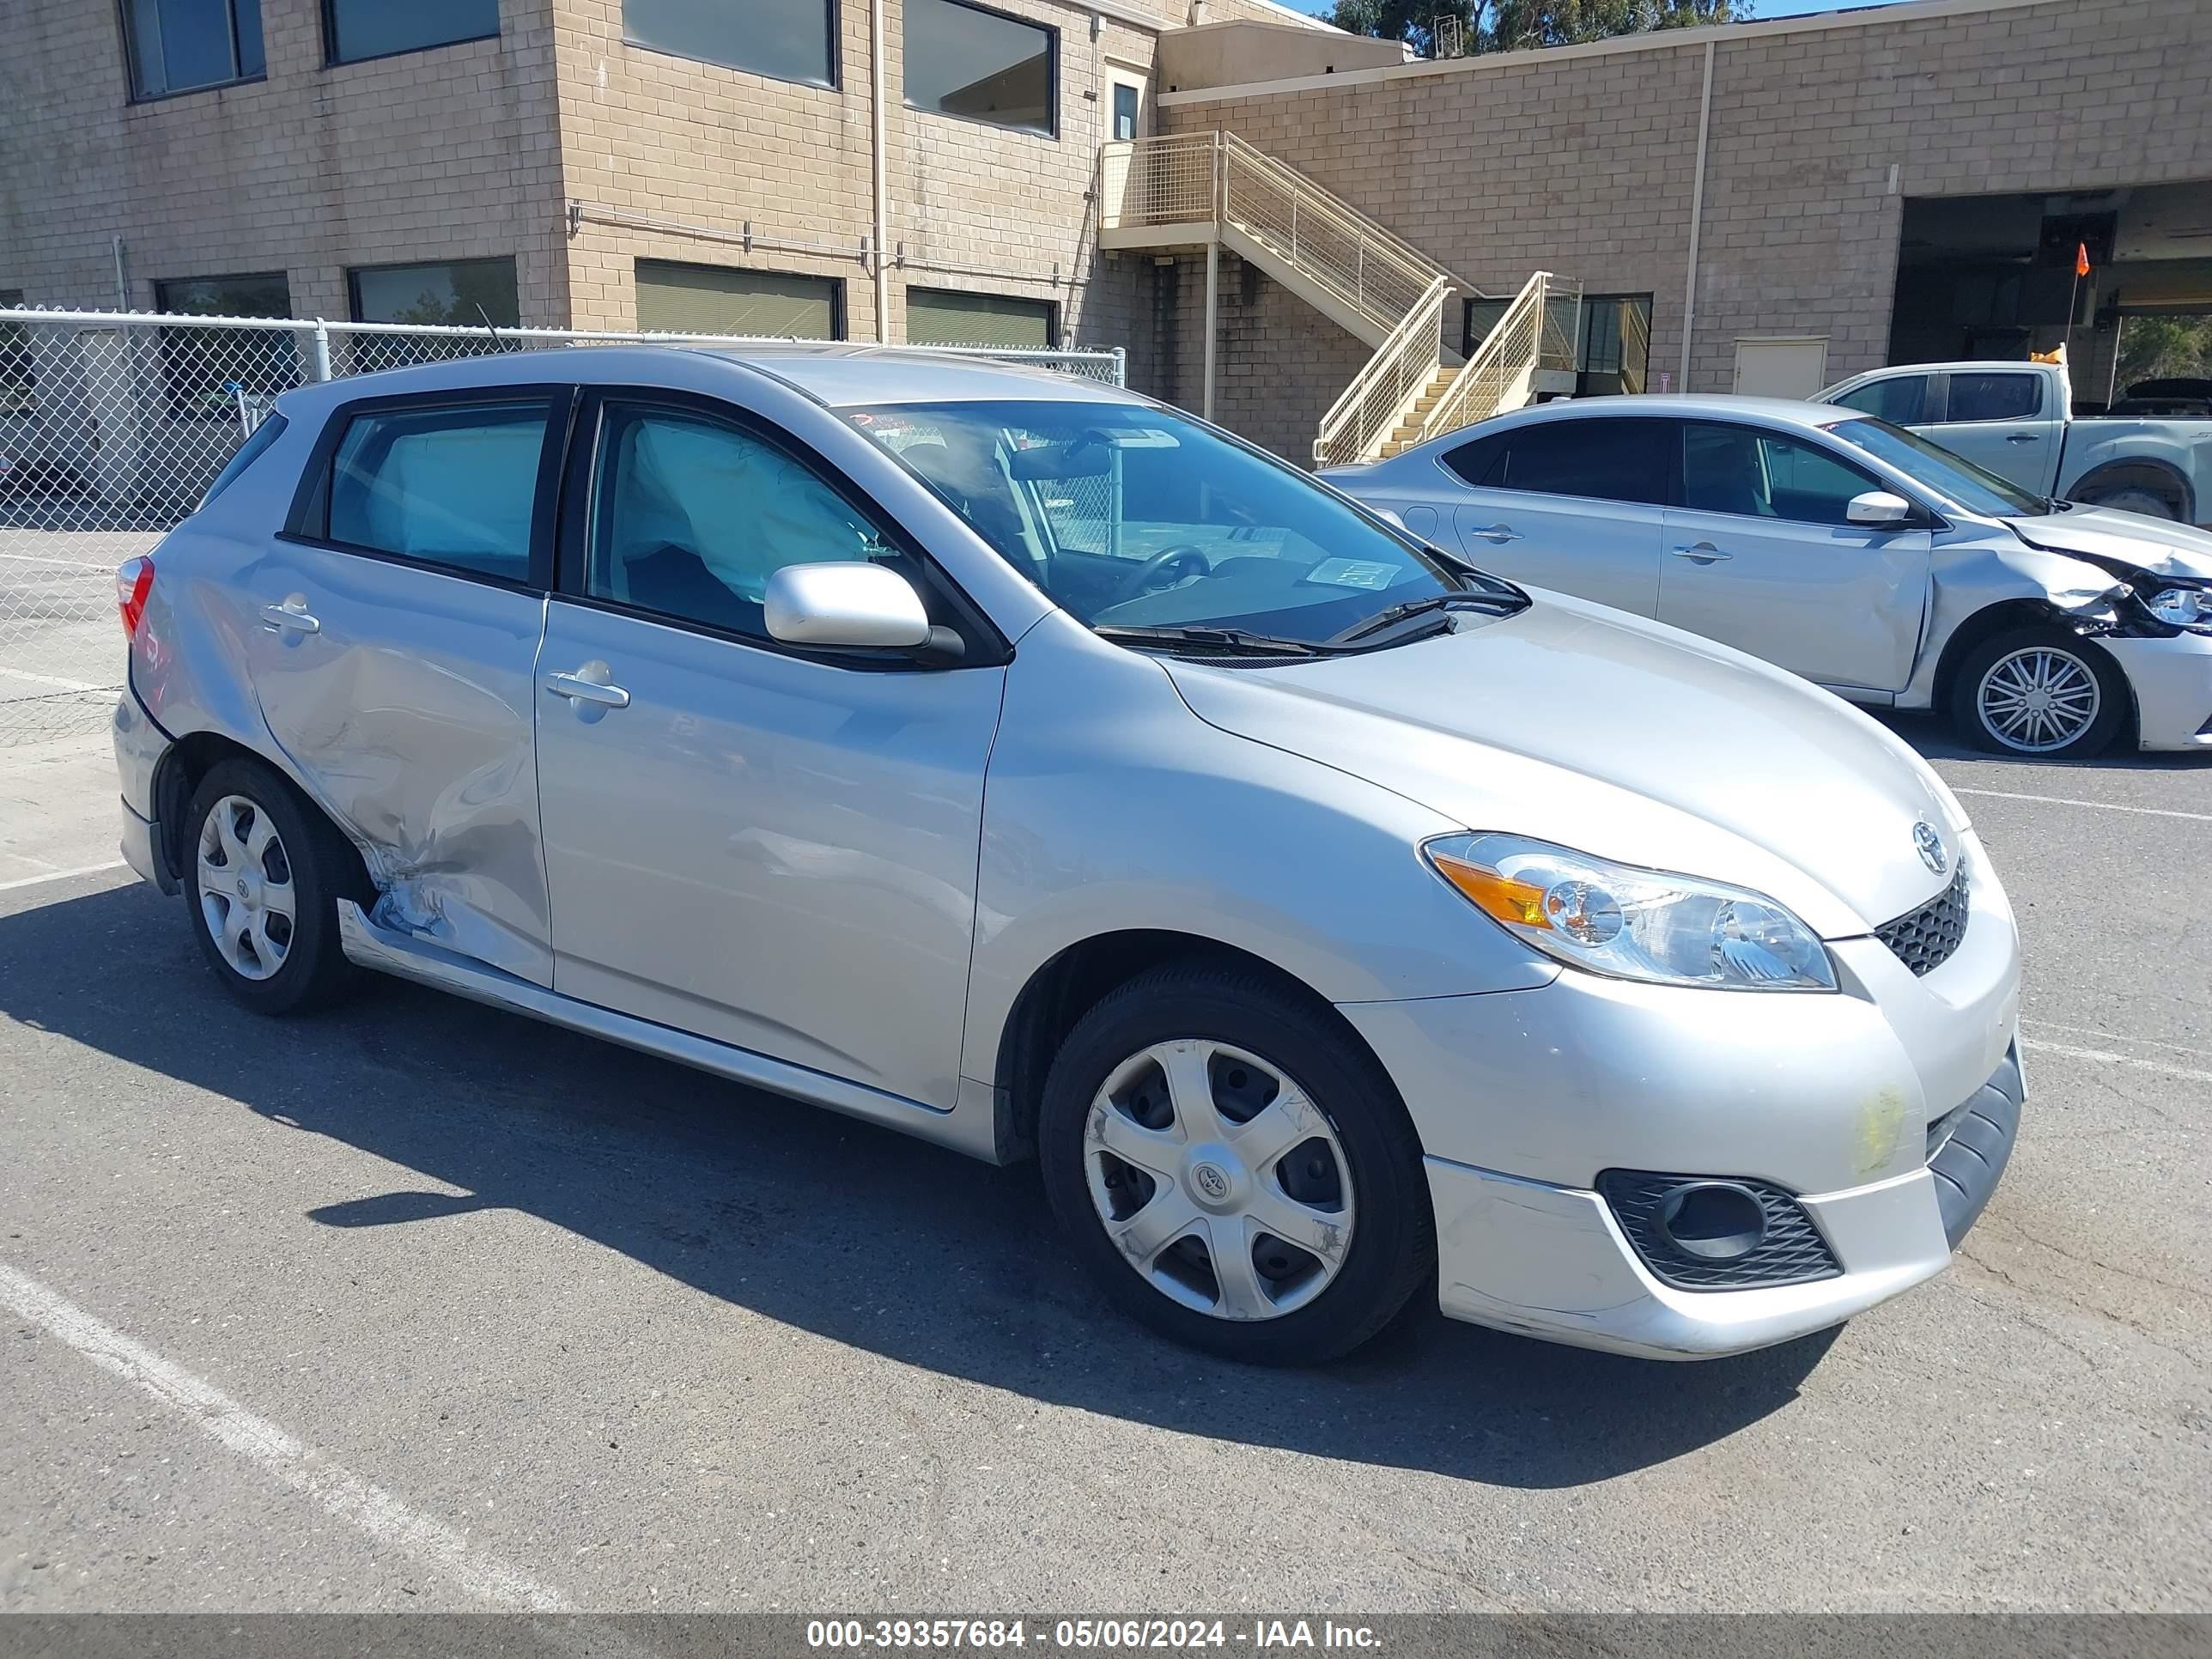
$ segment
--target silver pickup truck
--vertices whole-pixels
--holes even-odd
[[[2070,386],[2063,366],[2037,363],[1962,362],[1904,366],[1863,374],[1826,389],[1818,398],[1908,427],[2039,496],[2079,501],[2192,524],[2212,522],[2212,419],[2161,419],[2071,416]]]

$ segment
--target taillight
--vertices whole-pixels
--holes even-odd
[[[141,556],[128,560],[116,569],[116,586],[119,613],[127,638],[134,640],[143,617],[155,576],[155,566],[151,557]]]

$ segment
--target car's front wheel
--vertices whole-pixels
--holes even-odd
[[[1040,1116],[1040,1155],[1049,1197],[1062,1227],[1103,1289],[1143,1321],[1175,1339],[1233,1358],[1264,1363],[1317,1362],[1347,1352],[1379,1332],[1434,1267],[1433,1230],[1417,1137],[1394,1088],[1376,1061],[1331,1016],[1261,975],[1236,969],[1191,963],[1152,970],[1110,994],[1077,1024],[1050,1069]]]
[[[2108,654],[2075,635],[2053,628],[2035,628],[2007,632],[1979,644],[1968,654],[1954,679],[1951,701],[1954,722],[1962,737],[1986,750],[2026,757],[2069,759],[2094,756],[2109,747],[2129,718],[2129,695],[2123,676]]]
[[[348,882],[351,853],[331,826],[305,805],[285,779],[258,760],[232,759],[214,765],[196,790],[188,810],[185,895],[194,933],[227,989],[256,1012],[282,1015],[325,1004],[352,986],[356,975],[340,949],[335,903],[359,884]]]

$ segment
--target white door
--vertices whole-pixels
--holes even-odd
[[[1746,337],[1737,338],[1733,391],[1738,395],[1810,400],[1826,385],[1826,337]]]
[[[1825,685],[1892,693],[1905,685],[1916,659],[1929,567],[1930,534],[1926,527],[1874,528],[1848,523],[1849,501],[1882,483],[1822,444],[1746,426],[1699,422],[1682,426],[1680,504],[1668,508],[1657,619],[1737,647]]]

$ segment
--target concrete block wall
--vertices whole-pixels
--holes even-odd
[[[1738,336],[1826,334],[1832,380],[1884,362],[1904,198],[1911,195],[2074,190],[2212,179],[2212,9],[2201,0],[2039,0],[1650,36],[1590,47],[1342,75],[1271,87],[1186,90],[1159,100],[1164,131],[1229,130],[1301,168],[1477,286],[1510,294],[1538,267],[1581,279],[1587,292],[1652,293],[1651,385],[1705,392],[1730,389]],[[1707,40],[1715,66],[1692,345],[1686,383],[1679,376],[1699,109]],[[1269,387],[1256,403],[1225,402],[1218,412],[1242,430],[1271,425],[1285,389]],[[1304,400],[1341,388],[1332,362]]]
[[[21,289],[31,304],[112,308],[117,303],[112,237],[124,238],[129,304],[151,309],[156,281],[284,270],[295,315],[349,316],[344,271],[351,266],[510,255],[515,258],[523,321],[555,324],[568,314],[568,276],[555,99],[551,0],[505,0],[499,37],[325,69],[318,0],[260,0],[267,73],[259,82],[132,103],[116,6],[36,0],[10,9],[6,50],[0,53],[0,289]]]

